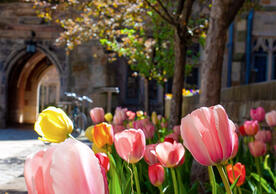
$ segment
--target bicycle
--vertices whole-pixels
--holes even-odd
[[[72,104],[71,102],[71,106],[73,105],[73,109],[71,112],[71,108],[70,106],[69,109],[69,117],[72,121],[73,123],[74,129],[72,133],[73,136],[76,137],[82,136],[84,134],[85,130],[87,127],[87,117],[85,113],[85,111],[84,102],[93,103],[92,99],[86,96],[77,96],[76,93],[72,93],[67,92],[63,93],[68,97],[72,98],[73,100]]]

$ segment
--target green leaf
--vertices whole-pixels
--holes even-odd
[[[251,190],[252,190],[252,194],[257,194],[257,186],[256,186],[252,183],[250,182],[252,181],[247,180],[247,181],[249,185]]]
[[[108,156],[110,160],[110,171],[109,171],[111,175],[111,180],[109,184],[109,189],[111,194],[122,194],[120,180],[116,170],[116,163],[113,157],[109,152],[108,155]]]
[[[270,186],[266,180],[258,175],[259,174],[253,173],[249,174],[257,181],[261,180],[261,184],[264,189],[265,189],[267,193],[276,193]]]
[[[232,189],[232,192],[235,187],[240,177],[240,174],[235,180],[234,182],[230,187],[231,191]]]

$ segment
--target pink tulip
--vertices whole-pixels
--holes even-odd
[[[126,114],[128,118],[128,120],[134,120],[136,115],[136,113],[131,111],[127,111]]]
[[[234,132],[233,135],[233,142],[234,146],[233,147],[233,151],[231,157],[232,158],[233,158],[237,155],[239,143],[239,139],[237,133]]]
[[[179,142],[177,141],[179,141],[179,134],[175,133],[170,133],[172,134],[169,134],[166,136],[164,141],[171,139],[174,140],[171,142],[173,143],[173,141]]]
[[[96,107],[91,110],[90,111],[90,115],[92,120],[94,124],[97,124],[105,121],[104,116],[104,109],[99,107]]]
[[[144,158],[145,162],[149,165],[151,165],[159,163],[159,161],[156,154],[155,149],[157,145],[158,144],[149,144],[151,145],[147,145],[145,151]]]
[[[272,137],[271,131],[267,130],[260,130],[255,136],[255,140],[261,141],[265,143],[269,143],[271,141]]]
[[[185,150],[182,144],[180,143],[174,142],[173,144],[169,142],[162,142],[164,143],[159,143],[156,147],[156,151],[157,157],[160,162],[164,167],[168,167],[169,168],[177,166],[179,164],[185,153]]]
[[[180,135],[180,125],[175,125],[173,128],[174,133]]]
[[[98,160],[90,148],[81,142],[70,139],[62,143],[53,146],[46,150],[40,151],[35,154],[28,157],[25,163],[24,171],[24,175],[28,191],[29,194],[38,193],[60,193],[73,194],[78,193],[82,194],[93,193],[109,193],[105,175],[103,174]]]
[[[115,134],[124,130],[125,129],[127,128],[123,126],[125,125],[117,125],[113,124],[112,126],[114,131],[114,135]]]
[[[140,129],[144,132],[146,139],[152,138],[154,136],[155,130],[155,126],[148,120],[150,119],[143,119],[141,120],[137,120],[132,123],[134,129]]]
[[[253,142],[249,142],[248,146],[249,146],[250,153],[255,157],[257,157],[265,155],[267,148],[265,143],[261,141],[256,140]]]
[[[110,167],[109,159],[107,155],[104,153],[98,152],[100,153],[96,153],[95,155],[98,159],[100,164],[105,170],[106,172],[109,171]]]
[[[125,130],[121,132],[115,134],[115,142],[114,140],[116,150],[119,156],[127,162],[130,163],[136,163],[143,158],[145,151],[146,143],[145,136],[142,130],[141,129],[135,130],[137,129],[128,129],[130,130]]]
[[[266,113],[265,118],[266,121],[269,126],[272,127],[276,126],[276,112],[274,109],[273,111]]]
[[[259,107],[255,109],[251,109],[250,111],[250,115],[252,119],[252,120],[256,120],[260,122],[264,120],[265,118],[265,111],[263,107]]]
[[[148,174],[150,181],[153,185],[157,187],[161,185],[164,181],[165,177],[165,172],[163,166],[160,164],[155,164],[148,167]]]
[[[126,116],[127,109],[125,107],[124,109],[120,107],[117,107],[115,111],[115,114],[113,119],[113,123],[116,125],[122,125],[124,120],[128,119],[127,118],[127,114]]]
[[[196,160],[201,164],[207,166],[214,165],[224,161],[232,157],[237,149],[237,136],[235,136],[235,126],[233,122],[229,120],[227,115],[224,109],[221,105],[217,105],[209,108],[203,107],[198,109],[194,111],[190,114],[183,118],[181,122],[181,135],[185,146],[191,153]]]
[[[257,120],[253,120],[255,121],[245,121],[243,126],[244,126],[245,133],[250,136],[251,136],[255,135],[258,131],[259,129],[259,125]]]

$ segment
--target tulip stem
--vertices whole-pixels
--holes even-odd
[[[239,192],[239,194],[242,194],[242,192],[240,188],[241,187],[237,187]]]
[[[257,170],[257,172],[259,176],[259,181],[258,188],[259,186],[258,190],[261,192],[259,193],[262,193],[261,180],[261,175],[262,177],[261,172],[260,166],[259,159],[258,157],[255,157],[255,163]]]
[[[222,180],[225,187],[226,193],[228,194],[232,194],[232,191],[231,191],[227,176],[226,175],[225,173],[222,165],[218,165],[216,166],[218,170]]]
[[[178,189],[176,177],[175,170],[174,168],[170,168],[173,182],[174,190],[174,194],[178,194]]]
[[[161,184],[160,186],[158,186],[160,193],[160,194],[164,194],[163,189]]]
[[[213,170],[212,166],[208,166],[208,171],[211,187],[212,185],[212,194],[216,194],[217,193],[216,184],[215,176]]]
[[[133,169],[134,173],[135,182],[136,186],[137,194],[141,194],[140,186],[139,181],[138,172],[135,164],[132,164]]]
[[[76,140],[75,136],[74,138],[70,133],[68,136],[73,139]]]

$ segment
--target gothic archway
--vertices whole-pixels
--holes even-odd
[[[42,47],[37,47],[36,52],[26,52],[26,49],[19,49],[15,52],[10,55],[10,59],[5,68],[7,77],[6,110],[6,123],[33,123],[36,119],[39,109],[39,104],[40,102],[39,97],[41,93],[40,90],[43,81],[43,79],[45,83],[45,76],[48,77],[54,81],[56,85],[57,90],[54,90],[58,94],[53,95],[56,96],[55,103],[59,97],[59,91],[61,76],[60,76],[62,69],[57,60],[53,56],[48,54]]]

